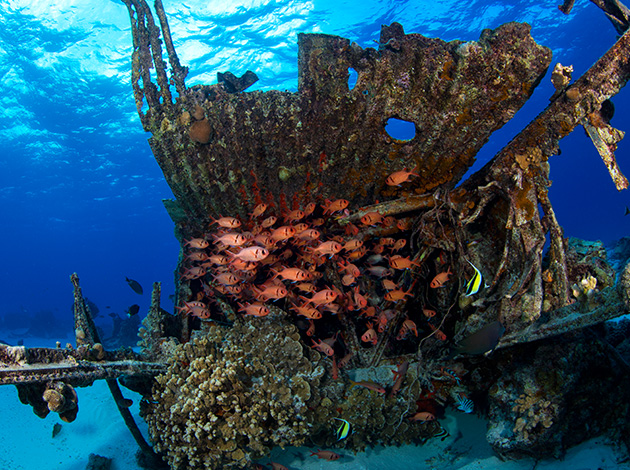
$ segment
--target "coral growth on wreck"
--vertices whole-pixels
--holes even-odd
[[[151,401],[144,403],[142,413],[149,425],[150,434],[157,450],[164,453],[173,469],[196,468],[242,468],[249,462],[268,453],[273,446],[302,445],[310,432],[310,402],[324,372],[324,367],[315,365],[305,356],[295,326],[254,319],[232,329],[210,326],[204,334],[179,347],[172,358],[167,372],[157,378]]]

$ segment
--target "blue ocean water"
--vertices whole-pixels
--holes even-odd
[[[173,197],[149,148],[136,111],[130,83],[131,35],[126,7],[118,0],[0,0],[0,215],[2,222],[0,233],[0,330],[14,330],[18,339],[26,327],[44,323],[69,333],[72,328],[72,287],[68,278],[73,271],[79,274],[84,294],[104,312],[120,313],[133,304],[140,304],[140,317],[147,313],[151,282],[162,281],[164,308],[172,310],[167,296],[173,292],[178,249],[171,222],[160,199]],[[557,11],[556,2],[471,0],[467,2],[451,0],[382,1],[376,0],[179,1],[163,0],[181,62],[190,68],[187,85],[216,83],[216,72],[232,71],[238,76],[250,68],[261,78],[250,90],[297,89],[297,33],[319,32],[344,36],[364,47],[376,46],[382,24],[399,21],[407,31],[448,40],[476,40],[483,28],[494,28],[508,21],[527,21],[537,42],[553,49],[554,61],[573,66],[576,79],[616,41],[615,30],[602,12],[588,0],[577,0],[570,16]],[[582,130],[578,129],[561,142],[562,154],[551,159],[551,199],[566,236],[612,241],[630,233],[630,217],[623,217],[629,194],[616,190],[598,154]],[[553,92],[548,74],[525,107],[481,151],[473,171],[485,163],[547,105]],[[626,131],[630,101],[628,89],[613,98],[617,110],[611,125]],[[622,171],[630,175],[628,143],[622,141],[616,154]],[[140,297],[125,283],[125,276],[139,281],[146,292]],[[30,415],[30,408],[19,408]]]
[[[10,326],[41,312],[54,317],[60,325],[70,326],[72,297],[69,274],[78,272],[85,295],[103,311],[123,313],[130,304],[139,303],[142,316],[148,308],[149,294],[139,297],[124,282],[125,276],[138,280],[148,292],[153,281],[163,282],[164,301],[168,310],[178,249],[170,220],[160,201],[172,195],[153,157],[138,119],[130,85],[131,35],[126,7],[119,1],[1,0],[0,17],[4,26],[0,31],[0,203],[1,229],[0,316]],[[446,39],[476,40],[483,28],[494,28],[507,21],[530,22],[535,40],[553,49],[554,61],[573,66],[576,78],[615,42],[615,32],[603,13],[588,0],[578,0],[571,14],[566,17],[551,4],[537,1],[357,1],[197,1],[179,2],[164,0],[180,61],[191,69],[187,84],[216,83],[216,73],[229,70],[238,75],[251,68],[261,79],[252,89],[297,89],[296,41],[298,32],[323,32],[347,37],[364,47],[374,46],[382,24],[399,21],[407,31]],[[630,217],[623,217],[629,197],[616,191],[594,147],[579,128],[562,142],[562,155],[551,159],[552,181],[551,198],[566,235],[608,241],[629,234]],[[547,75],[527,105],[482,149],[475,169],[480,167],[545,107],[553,91]],[[628,94],[624,89],[614,100],[617,112],[611,123],[625,130]],[[629,172],[627,143],[622,140],[616,155],[623,171]]]

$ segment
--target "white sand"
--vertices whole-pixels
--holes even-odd
[[[91,452],[113,459],[113,470],[139,470],[135,460],[136,444],[118,412],[105,381],[98,381],[90,387],[78,388],[79,410],[77,419],[72,423],[63,423],[54,412],[44,420],[34,415],[30,406],[21,405],[14,386],[0,386],[0,421],[3,425],[0,431],[0,470],[84,470]],[[312,457],[308,448],[275,449],[271,459],[292,469],[312,470],[321,469],[419,470],[439,469],[486,470],[498,469],[511,470],[546,470],[555,469],[582,470],[630,470],[630,464],[620,462],[624,457],[603,438],[594,439],[570,450],[563,461],[556,460],[536,462],[531,459],[503,462],[495,456],[485,440],[486,422],[474,416],[452,411],[440,422],[451,434],[444,442],[434,438],[423,446],[408,446],[388,448],[378,447],[355,455],[342,450],[343,458],[332,463]],[[134,400],[131,410],[145,436],[147,435],[145,422],[137,416],[140,396],[122,387],[123,395]],[[26,346],[49,346],[48,342],[26,340]],[[58,422],[62,423],[62,431],[52,439],[53,425]],[[270,459],[262,459],[261,463],[268,463]]]

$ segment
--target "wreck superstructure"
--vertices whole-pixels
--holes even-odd
[[[159,291],[142,333],[143,358],[136,362],[138,376],[159,374],[150,391],[145,382],[143,409],[156,448],[174,468],[242,468],[275,447],[308,442],[357,450],[373,444],[399,444],[431,438],[442,431],[437,421],[410,422],[413,413],[451,405],[468,396],[489,401],[490,443],[503,456],[535,452],[555,455],[578,438],[564,435],[571,393],[592,393],[586,378],[597,360],[618,379],[628,381],[622,361],[586,328],[627,312],[630,306],[630,267],[619,276],[608,264],[602,245],[565,239],[548,198],[549,158],[558,151],[558,141],[582,124],[593,139],[619,190],[628,186],[613,157],[622,134],[610,126],[606,103],[627,82],[630,39],[626,34],[575,83],[561,66],[553,71],[557,91],[548,107],[483,168],[460,182],[491,133],[509,121],[530,96],[551,63],[551,51],[532,40],[527,24],[510,23],[482,32],[478,41],[443,41],[405,32],[397,22],[382,28],[378,48],[362,48],[347,39],[323,34],[300,34],[298,40],[298,92],[246,92],[256,75],[220,74],[218,85],[185,86],[186,71],[177,58],[161,1],[155,1],[156,20],[145,0],[123,0],[129,10],[133,33],[132,82],[137,108],[150,145],[176,198],[165,202],[183,247],[177,272],[177,316],[159,309]],[[224,233],[215,221],[222,216],[235,217],[248,245],[266,247],[268,255],[238,269],[235,264],[241,243],[226,249],[214,240]],[[413,122],[416,133],[411,140],[395,140],[384,129],[389,117]],[[543,373],[545,359],[561,355],[563,350],[583,367]],[[315,291],[298,292],[297,279],[276,280],[282,268],[301,269]],[[355,434],[337,444],[330,426],[340,417],[353,422]],[[411,168],[415,176],[399,186],[386,184],[388,174]],[[367,251],[333,249],[322,256],[320,243],[345,245],[356,239]],[[602,427],[614,423],[614,414],[595,407],[588,412]],[[259,295],[265,285],[288,291],[279,301]],[[259,319],[242,313],[251,304],[264,305],[268,312]],[[498,324],[506,331],[494,340],[483,337],[484,327]],[[263,203],[278,225],[250,214]],[[88,325],[79,327],[91,352],[96,342]],[[407,364],[396,393],[392,366]],[[298,224],[319,233],[313,240],[298,237]],[[382,385],[386,394],[355,384],[367,381]],[[349,68],[358,72],[357,84],[348,88]],[[473,293],[466,288],[477,272],[481,280]],[[273,241],[248,241],[268,231]],[[205,263],[212,256],[228,256],[228,262]],[[340,211],[329,209],[334,201],[347,201]],[[382,277],[392,281],[396,289],[382,288]],[[317,291],[334,298],[314,302]],[[408,267],[396,267],[396,259],[410,262]],[[107,360],[93,351],[88,360]],[[349,280],[350,264],[360,272]],[[526,416],[529,409],[539,410],[535,418]],[[472,348],[460,346],[482,337]],[[480,354],[496,349],[490,359]],[[310,316],[299,312],[308,305]]]

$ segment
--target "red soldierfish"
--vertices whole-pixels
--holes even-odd
[[[330,241],[323,242],[317,247],[312,249],[311,251],[320,255],[330,255],[330,257],[341,251],[343,247],[340,243],[330,240]]]
[[[404,170],[395,172],[391,174],[386,178],[385,183],[389,186],[399,186],[403,183],[409,181],[410,176],[420,176],[413,172],[417,170],[415,168],[411,171]]]
[[[324,209],[324,214],[332,214],[332,213],[344,210],[348,205],[349,201],[343,199],[339,199],[332,202],[326,200],[326,205],[322,206]]]
[[[251,218],[255,218],[258,217],[264,213],[268,206],[268,205],[264,203],[260,203],[255,207],[253,211],[250,215]]]
[[[362,216],[360,220],[363,224],[367,226],[371,225],[375,225],[381,222],[383,218],[383,217],[380,213],[376,212],[369,212]]]
[[[244,306],[239,303],[239,311],[243,311],[246,315],[259,316],[259,317],[269,315],[269,309],[263,304],[256,302]]]
[[[378,337],[376,332],[371,324],[368,324],[369,328],[361,337],[362,341],[367,343],[368,342],[372,343],[372,345],[376,345],[378,340]]]
[[[431,413],[426,411],[422,411],[417,413],[410,417],[409,418],[410,421],[415,421],[413,422],[419,421],[424,422],[433,421],[437,418]]]
[[[203,249],[208,247],[209,245],[208,241],[202,238],[195,238],[188,240],[184,240],[184,246],[187,246],[191,248],[198,249]]]
[[[320,311],[313,307],[309,306],[305,304],[301,306],[294,305],[290,308],[295,311],[296,311],[298,315],[301,315],[313,320],[322,318],[322,315]]]
[[[271,286],[267,286],[262,290],[258,289],[254,287],[253,289],[256,295],[259,300],[264,301],[270,299],[277,300],[286,297],[288,293],[287,289],[283,286],[269,285]]]
[[[268,228],[275,224],[276,220],[277,222],[277,217],[273,216],[270,216],[263,220],[262,224],[260,225],[264,228]]]
[[[388,301],[396,302],[403,299],[408,295],[412,295],[411,293],[411,289],[410,287],[409,291],[404,291],[399,289],[390,291],[385,294],[384,299]]]
[[[436,288],[443,287],[444,283],[448,281],[452,273],[449,266],[447,271],[437,274],[433,279],[430,284],[431,289],[432,288]]]
[[[316,455],[319,459],[323,459],[327,460],[332,461],[338,460],[341,456],[338,454],[332,451],[324,450],[319,450],[319,448],[317,452],[315,452],[311,451],[311,456]]]
[[[220,226],[226,228],[237,228],[241,226],[241,222],[237,219],[233,217],[222,217],[218,219],[212,219],[212,222],[209,224],[212,225],[216,223]]]
[[[410,260],[409,257],[403,257],[399,255],[395,255],[389,258],[389,264],[392,268],[400,270],[404,269],[408,269],[412,267],[412,266],[421,267],[421,264],[416,263]]]
[[[231,246],[239,246],[243,245],[246,241],[246,237],[242,234],[238,233],[227,233],[219,237],[214,235],[214,243],[216,244],[220,243],[224,245]]]
[[[296,232],[292,226],[282,226],[272,231],[271,238],[276,242],[286,240],[294,236]]]
[[[279,276],[284,280],[289,280],[293,282],[301,281],[310,280],[311,276],[310,273],[306,271],[299,268],[285,268],[281,271],[274,271],[275,275],[271,278],[273,279]]]
[[[390,396],[395,396],[399,391],[409,366],[409,361],[404,361],[403,363],[397,366],[397,370],[394,370],[394,384],[390,393]]]
[[[327,355],[328,356],[333,356],[334,352],[334,350],[330,345],[325,342],[321,340],[317,343],[313,340],[312,341],[313,345],[312,347]]]
[[[308,299],[302,296],[299,296],[308,303],[312,303],[318,306],[330,303],[334,301],[338,297],[338,293],[331,289],[324,289],[319,291],[312,296],[312,298]]]
[[[238,253],[231,255],[244,261],[248,261],[252,262],[259,261],[265,259],[269,255],[269,251],[265,248],[258,246],[252,246],[241,249]]]

